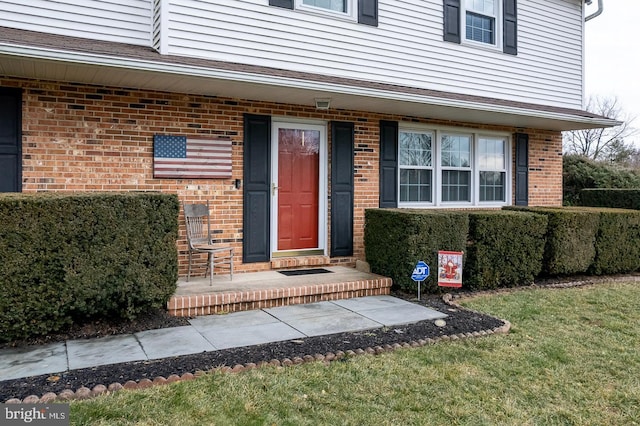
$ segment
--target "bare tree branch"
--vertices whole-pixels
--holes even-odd
[[[603,97],[593,96],[588,99],[586,110],[624,123],[619,126],[611,128],[588,129],[563,132],[563,145],[566,153],[581,155],[596,160],[610,160],[615,158],[620,159],[621,151],[633,148],[625,143],[624,139],[638,134],[638,129],[633,128],[632,125],[636,117],[624,112],[620,106],[616,97]]]

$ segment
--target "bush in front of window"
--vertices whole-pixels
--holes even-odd
[[[177,262],[178,200],[176,195],[153,193],[99,193],[83,194],[42,193],[38,194],[3,194],[0,198],[0,298],[0,341],[8,341],[57,332],[74,323],[81,324],[93,319],[118,317],[132,319],[146,310],[164,307],[176,289],[177,277]]]
[[[528,212],[502,211],[475,211],[469,213],[469,240],[462,284],[471,289],[492,289],[500,287],[510,287],[531,284],[541,271],[547,230],[547,216]]]
[[[468,231],[468,213],[462,211],[392,209],[370,209],[365,211],[365,248],[366,258],[373,272],[392,278],[395,287],[408,292],[415,292],[418,284],[410,278],[417,262],[421,260],[427,263],[431,269],[430,277],[420,286],[424,292],[436,293],[440,291],[437,285],[437,250],[465,251]]]

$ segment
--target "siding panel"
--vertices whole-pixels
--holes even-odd
[[[582,40],[583,34],[581,0],[550,0],[543,2],[519,1],[518,20],[518,56],[505,55],[500,49],[484,49],[464,44],[458,45],[442,41],[442,0],[426,0],[418,2],[407,0],[379,0],[379,27],[371,27],[354,22],[301,11],[269,7],[266,1],[237,0],[232,4],[224,1],[169,0],[168,54],[192,56],[382,82],[415,86],[424,88],[558,106],[582,108]]]
[[[56,34],[139,45],[150,46],[151,42],[151,0],[85,0],[81,1],[67,0],[52,1],[48,0],[31,0],[24,2],[5,0],[0,0],[0,25],[21,29],[45,32]]]

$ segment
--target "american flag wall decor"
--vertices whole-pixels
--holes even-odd
[[[204,179],[223,179],[232,177],[232,141],[228,138],[214,136],[201,138],[195,138],[183,136],[159,135],[154,135],[154,155],[153,168],[154,178]]]

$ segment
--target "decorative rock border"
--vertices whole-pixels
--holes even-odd
[[[125,389],[131,390],[148,388],[177,382],[190,381],[209,373],[238,373],[267,366],[278,367],[286,367],[313,362],[322,362],[326,364],[346,358],[362,355],[376,355],[404,348],[413,348],[435,344],[441,341],[455,341],[472,338],[477,338],[495,334],[508,334],[511,327],[511,322],[500,318],[504,325],[496,328],[468,333],[462,333],[418,340],[357,349],[352,350],[331,352],[324,354],[310,354],[303,357],[285,358],[281,360],[276,359],[254,363],[238,364],[232,367],[226,366],[218,367],[207,372],[199,370],[194,373],[185,373],[180,376],[174,374],[166,378],[161,376],[151,380],[147,378],[136,381],[130,380],[123,384],[115,382],[107,386],[101,384],[94,386],[92,390],[82,386],[75,391],[66,389],[57,394],[49,392],[41,396],[31,395],[23,399],[13,398],[4,402],[10,404],[31,403],[48,403],[56,401],[84,400],[102,395],[109,394]],[[457,301],[468,298],[486,295],[499,294],[533,289],[548,288],[560,289],[598,284],[608,282],[636,281],[640,282],[640,275],[629,275],[620,277],[594,278],[541,285],[537,284],[523,287],[506,288],[453,295],[445,294],[442,299],[445,303],[458,309],[475,312],[458,304]]]

